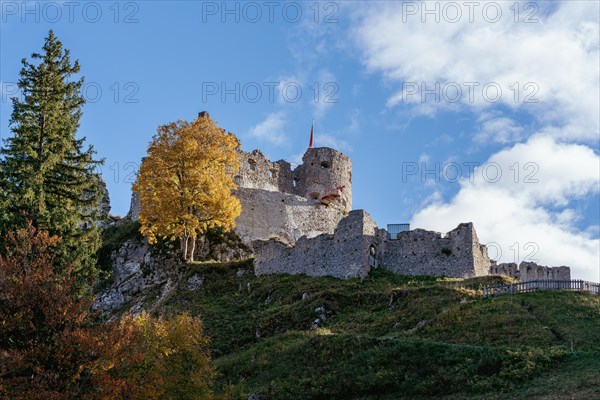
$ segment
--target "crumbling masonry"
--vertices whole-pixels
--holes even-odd
[[[234,180],[238,188],[235,192],[242,205],[242,214],[237,218],[235,231],[245,243],[253,248],[255,259],[255,271],[257,275],[282,273],[315,276],[331,276],[341,278],[364,278],[372,268],[385,268],[399,274],[443,276],[464,278],[491,274],[502,274],[525,280],[550,279],[570,279],[570,269],[566,267],[547,268],[532,263],[510,264],[497,264],[488,257],[486,246],[480,244],[472,223],[462,223],[445,235],[420,229],[402,232],[394,239],[385,229],[380,229],[365,210],[352,210],[352,166],[349,157],[331,148],[309,148],[303,157],[303,163],[295,168],[283,160],[271,162],[259,151],[241,152],[241,168]],[[134,193],[129,218],[136,220],[139,213],[139,201]]]

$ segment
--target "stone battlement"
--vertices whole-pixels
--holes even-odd
[[[280,273],[301,274],[312,276],[332,276],[340,278],[364,278],[372,268],[381,267],[400,274],[442,276],[466,278],[488,274],[490,263],[486,247],[480,244],[472,223],[462,224],[442,237],[440,233],[420,229],[400,233],[397,240],[391,240],[388,232],[379,228],[365,210],[356,210],[340,221],[333,234],[322,234],[311,239],[303,237],[293,246],[273,240],[254,242],[256,275]]]
[[[355,277],[364,278],[370,270],[369,261],[369,249],[375,240],[375,232],[377,227],[368,214],[362,210],[354,210],[340,222],[333,234],[322,234],[310,239],[303,235],[293,246],[274,240],[262,241],[256,241],[253,246],[255,254],[255,274],[260,275],[283,273],[292,274],[303,274],[311,276],[331,276],[344,279]]]
[[[399,233],[397,240],[391,240],[387,232],[383,230],[379,242],[378,253],[382,266],[399,274],[412,275],[426,275],[456,277],[469,277],[487,275],[489,268],[490,260],[487,254],[487,248],[480,244],[472,223],[460,223],[458,227],[444,235],[440,233],[419,229]]]
[[[521,282],[540,280],[571,280],[570,268],[566,266],[552,267],[542,266],[532,262],[527,262],[523,261],[518,265],[515,263],[503,263],[497,264],[493,261],[489,270],[490,274],[507,276],[519,279]]]
[[[304,155],[302,164],[293,169],[289,162],[282,160],[274,162],[269,161],[260,150],[240,153],[241,168],[234,180],[238,188],[256,189],[286,193],[321,201],[329,195],[337,192],[339,196],[339,206],[345,211],[350,211],[352,207],[352,167],[350,159],[345,155],[331,148],[309,148]]]
[[[324,233],[332,234],[339,222],[352,207],[352,188],[351,163],[348,157],[334,149],[326,148],[310,148],[304,155],[302,164],[292,170],[291,164],[283,160],[271,162],[258,149],[251,152],[240,152],[241,167],[234,180],[238,188],[235,192],[242,205],[242,212],[236,221],[235,231],[248,245],[257,240],[266,240],[273,239],[292,245],[303,235],[311,238]]]
[[[293,168],[290,162],[282,160],[271,162],[258,150],[248,152],[240,151],[241,168],[234,178],[237,188],[233,193],[241,200],[242,214],[237,218],[235,231],[242,241],[253,248],[255,259],[255,271],[257,275],[281,273],[346,278],[364,278],[372,268],[381,267],[403,275],[426,275],[465,278],[490,274],[499,274],[517,277],[523,280],[554,279],[570,279],[569,267],[547,268],[530,263],[512,264],[497,264],[489,259],[486,246],[480,244],[472,223],[462,223],[446,234],[419,229],[399,233],[395,239],[384,229],[380,229],[365,210],[352,210],[352,164],[347,156],[331,148],[309,148],[303,156],[303,163]],[[133,193],[129,218],[136,221],[140,208],[139,197]]]

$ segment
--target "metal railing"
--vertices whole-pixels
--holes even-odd
[[[600,284],[592,282],[580,280],[534,280],[536,281],[519,282],[515,283],[483,287],[483,297],[485,298],[496,295],[511,295],[521,293],[550,290],[561,290],[586,291],[597,294],[600,294]]]
[[[398,234],[402,232],[409,231],[410,229],[410,224],[408,223],[404,223],[400,224],[387,224],[387,230],[390,234],[390,236],[392,240],[396,240],[398,238]]]

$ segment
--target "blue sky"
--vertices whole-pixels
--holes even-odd
[[[191,119],[205,109],[224,128],[238,135],[247,151],[258,147],[271,158],[298,162],[307,146],[311,122],[315,118],[315,145],[335,147],[353,158],[353,207],[367,209],[379,224],[410,222],[414,226],[445,232],[462,222],[473,221],[482,242],[490,245],[490,254],[504,261],[538,260],[543,265],[571,265],[574,277],[598,281],[600,260],[599,137],[599,74],[598,3],[593,1],[547,2],[358,2],[227,2],[175,1],[71,2],[1,1],[0,41],[0,131],[4,139],[10,134],[8,122],[21,59],[40,49],[49,29],[53,29],[82,67],[88,99],[80,131],[106,161],[102,171],[111,195],[113,213],[124,215],[129,207],[130,188],[137,166],[157,126],[178,119]]]

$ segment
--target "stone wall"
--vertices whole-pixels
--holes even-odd
[[[399,274],[410,275],[426,275],[456,277],[463,278],[486,275],[489,269],[490,263],[486,247],[480,244],[472,223],[463,223],[443,237],[440,233],[419,229],[399,233],[397,240],[390,240],[389,234],[380,235],[377,252],[380,266]]]
[[[247,245],[256,240],[268,240],[272,238],[288,244],[294,244],[300,237],[305,236],[311,238],[324,233],[333,233],[340,220],[344,217],[343,212],[336,208],[325,206],[316,200],[304,198],[293,194],[278,192],[273,192],[259,189],[239,188],[235,192],[242,205],[241,215],[237,218],[235,231]]]
[[[523,261],[518,265],[515,263],[511,263],[491,264],[489,271],[490,274],[503,275],[516,278],[523,282],[538,280],[571,280],[570,268],[566,266],[552,267],[542,266],[532,262],[527,262]]]
[[[313,148],[307,150],[303,157],[303,164],[297,167],[293,172],[293,179],[296,183],[293,189],[295,193],[303,197],[320,200],[328,194],[338,189],[340,197],[339,202],[339,206],[349,212],[352,208],[352,165],[350,159],[345,155],[331,148]]]
[[[344,279],[353,278],[364,278],[370,270],[369,259],[369,248],[375,241],[375,232],[377,227],[367,212],[360,210],[349,212],[349,215],[340,222],[333,234],[323,234],[311,239],[302,236],[293,246],[274,240],[254,242],[255,257],[255,274],[260,275],[283,273],[290,274],[305,274],[309,276],[331,276]]]
[[[490,266],[489,274],[494,275],[501,275],[516,278],[520,278],[520,274],[518,264],[514,263],[504,263],[496,264],[494,261]]]
[[[260,150],[254,150],[251,153],[240,151],[240,169],[237,175],[235,176],[234,181],[239,188],[258,189],[277,192],[293,193],[292,182],[293,181],[291,167],[290,163],[283,160],[272,162],[267,159]]]
[[[480,245],[472,223],[460,224],[457,228],[443,236],[439,233],[420,229],[400,233],[398,240],[391,240],[388,232],[377,228],[376,224],[364,210],[354,210],[340,222],[332,235],[320,235],[312,239],[301,237],[294,246],[274,240],[257,242],[254,246],[255,254],[255,271],[257,275],[278,273],[305,274],[311,276],[332,276],[340,278],[358,277],[363,279],[373,267],[382,267],[399,274],[410,275],[424,275],[458,277],[469,277],[487,275],[491,263],[485,246]]]
[[[259,150],[255,150],[250,153],[240,152],[241,167],[234,180],[238,188],[258,189],[267,191],[294,194],[302,197],[320,201],[333,193],[339,194],[339,199],[335,199],[332,205],[349,212],[352,208],[352,167],[350,159],[345,155],[331,148],[312,148],[307,150],[303,157],[303,163],[292,170],[291,163],[281,160],[274,162],[269,161]]]

